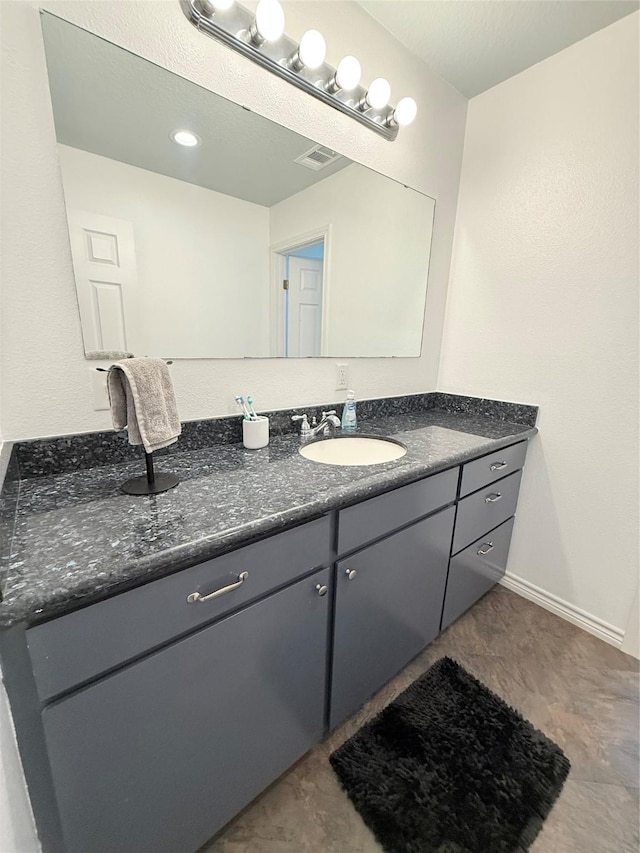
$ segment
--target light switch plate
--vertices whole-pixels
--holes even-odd
[[[94,367],[89,368],[91,375],[92,394],[93,408],[96,411],[109,410],[110,407],[107,389],[107,373],[99,371]]]

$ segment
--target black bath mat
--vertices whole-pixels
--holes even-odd
[[[561,790],[571,766],[561,749],[454,661],[443,657],[378,715],[331,755],[330,761],[348,795],[387,853],[514,853],[529,849]]]

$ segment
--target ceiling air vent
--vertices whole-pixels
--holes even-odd
[[[308,168],[316,171],[325,167],[334,162],[342,156],[340,154],[322,145],[317,145],[295,159],[296,162]]]

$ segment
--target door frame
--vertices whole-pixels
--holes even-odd
[[[329,280],[328,272],[330,263],[331,225],[327,224],[311,231],[296,235],[270,245],[270,269],[271,273],[270,298],[270,348],[272,357],[284,357],[284,313],[281,309],[283,300],[282,282],[285,277],[285,254],[324,240],[321,317],[321,357],[328,354]]]

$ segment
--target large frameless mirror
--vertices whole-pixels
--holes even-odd
[[[434,200],[48,13],[42,13],[43,30],[85,352],[116,351],[175,358],[354,357],[416,356],[420,355],[434,210]]]

